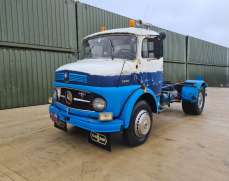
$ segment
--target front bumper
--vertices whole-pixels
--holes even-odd
[[[78,115],[73,114],[67,111],[68,109],[67,105],[66,107],[65,105],[66,109],[61,109],[53,104],[51,104],[49,108],[49,113],[57,116],[58,118],[59,119],[67,123],[72,125],[89,131],[96,132],[110,133],[113,132],[119,132],[123,130],[123,125],[124,121],[117,119],[115,119],[111,121],[99,121],[99,120],[95,118],[85,117],[78,114]]]

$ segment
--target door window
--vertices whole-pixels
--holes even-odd
[[[154,47],[154,39],[150,38],[146,38],[143,40],[142,47],[142,57],[145,58],[155,58]]]

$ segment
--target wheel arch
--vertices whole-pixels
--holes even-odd
[[[154,96],[153,96],[149,93],[145,93],[141,95],[136,102],[136,103],[142,100],[146,101],[150,107],[153,113],[157,113],[157,104],[155,99]]]
[[[124,127],[125,129],[129,127],[129,124],[130,122],[133,109],[136,103],[141,100],[145,100],[149,105],[154,113],[158,112],[159,102],[159,101],[153,91],[147,88],[145,92],[143,89],[139,89],[129,98],[125,105],[123,110],[122,110],[120,118],[122,119],[120,120],[124,120]]]

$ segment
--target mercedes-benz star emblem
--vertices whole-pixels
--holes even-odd
[[[66,91],[65,100],[67,105],[70,105],[68,106],[72,105],[73,101],[73,96],[71,92],[72,91]]]
[[[79,94],[80,98],[84,98],[86,95],[86,93],[84,92],[78,92],[78,96]]]

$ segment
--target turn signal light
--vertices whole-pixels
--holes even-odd
[[[51,104],[52,104],[52,97],[49,97],[48,99],[48,103]]]
[[[99,116],[99,120],[102,121],[109,121],[113,120],[113,114],[110,112],[102,112],[104,113],[100,113]]]

